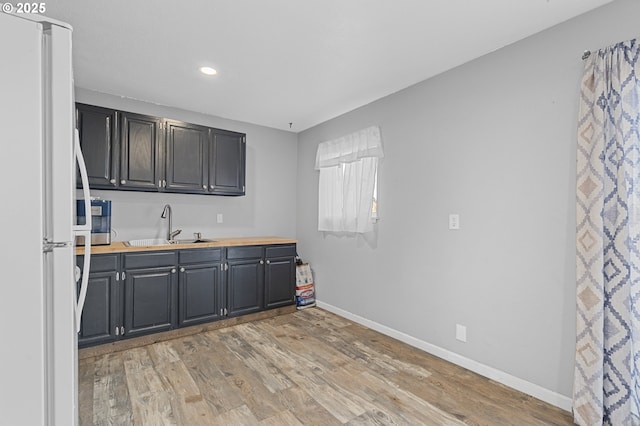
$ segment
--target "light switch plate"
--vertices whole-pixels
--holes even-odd
[[[223,223],[223,215],[222,213],[218,213],[217,216],[217,223]]]
[[[456,339],[462,342],[466,342],[467,337],[466,336],[466,326],[458,324],[456,324]]]
[[[451,213],[453,214],[449,214],[449,229],[452,230],[456,230],[460,229],[460,219],[459,214],[455,213]]]

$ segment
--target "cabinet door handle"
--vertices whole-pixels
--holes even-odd
[[[260,264],[264,264],[264,260],[260,260]]]
[[[267,259],[266,264],[270,264],[271,263],[269,259],[268,261]]]
[[[207,189],[207,185],[202,185],[202,187],[205,191]]]
[[[124,335],[125,333],[124,327],[122,325],[121,330],[121,335]]]
[[[209,187],[212,191],[215,187],[214,185],[210,185]]]
[[[164,180],[162,181],[163,185],[163,188],[166,188],[166,180]]]
[[[119,182],[123,185],[127,184],[126,183],[126,180],[123,179]]]
[[[114,185],[116,184],[116,180],[114,179],[110,179],[110,183]]]
[[[183,267],[181,267],[180,270],[180,272],[185,272],[185,268]]]
[[[174,267],[171,271],[172,274],[175,274],[176,273],[176,269]]]

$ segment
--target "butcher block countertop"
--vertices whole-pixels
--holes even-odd
[[[144,246],[128,246],[121,242],[114,242],[109,245],[96,245],[91,247],[91,254],[121,253],[147,251],[171,250],[186,249],[197,249],[217,247],[242,246],[259,245],[286,244],[295,244],[298,240],[279,237],[267,236],[265,237],[251,237],[229,238],[210,238],[211,241],[196,243],[191,243]],[[80,255],[84,254],[84,247],[79,245],[76,249],[76,254]]]

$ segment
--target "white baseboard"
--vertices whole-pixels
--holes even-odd
[[[317,300],[317,306],[331,312],[398,340],[429,353],[512,388],[570,412],[572,407],[572,399],[535,384],[483,364],[455,353],[378,323],[359,316],[324,302]]]

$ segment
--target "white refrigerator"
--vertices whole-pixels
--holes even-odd
[[[0,347],[0,425],[57,425],[72,426],[78,424],[77,389],[77,331],[81,313],[75,273],[75,235],[85,235],[86,249],[90,254],[90,222],[81,227],[75,225],[75,178],[78,163],[83,173],[82,180],[86,188],[86,176],[75,129],[71,45],[71,27],[33,14],[28,17],[0,13],[0,192],[2,196],[0,204],[0,283],[0,316],[2,320],[2,333]],[[84,274],[81,295],[85,294],[88,274]],[[89,195],[86,189],[83,198],[89,203]],[[88,259],[84,267],[88,272]]]

